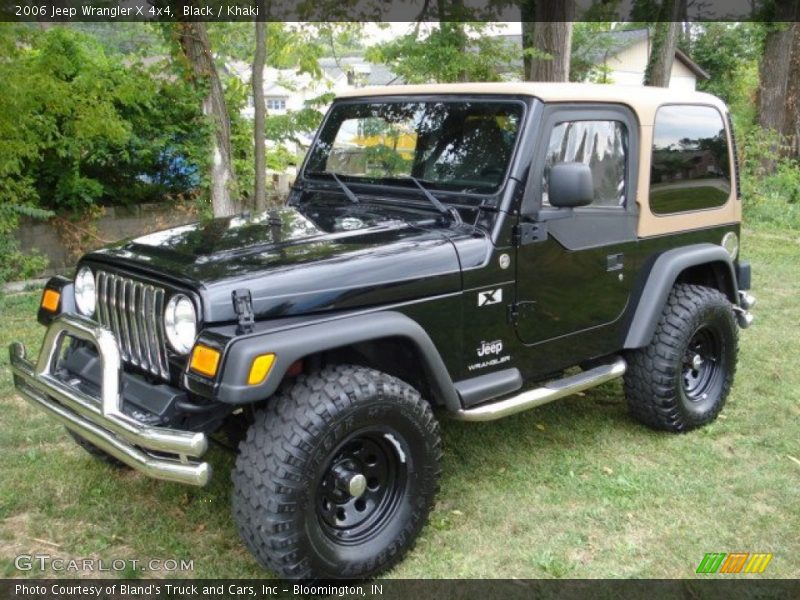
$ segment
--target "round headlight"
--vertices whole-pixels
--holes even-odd
[[[197,319],[194,305],[188,297],[182,294],[176,294],[170,300],[167,305],[164,317],[164,322],[166,334],[171,347],[178,353],[185,354],[190,351],[194,343],[197,332]]]
[[[78,272],[75,278],[74,289],[75,300],[78,311],[85,316],[93,316],[96,306],[96,288],[94,275],[90,268],[86,267],[82,267]]]
[[[721,244],[729,254],[731,259],[735,260],[738,254],[739,246],[739,240],[737,234],[734,232],[730,231],[723,236]]]

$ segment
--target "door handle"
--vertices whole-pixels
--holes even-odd
[[[612,272],[617,271],[623,269],[624,265],[624,254],[622,253],[607,255],[606,260],[606,268],[607,272]]]

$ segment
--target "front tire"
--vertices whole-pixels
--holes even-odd
[[[233,476],[233,515],[243,540],[260,563],[285,578],[301,579],[367,578],[396,564],[411,547],[429,516],[438,487],[442,454],[439,428],[430,406],[413,387],[392,376],[364,367],[344,365],[326,367],[316,374],[301,377],[259,410],[240,448]]]
[[[646,347],[628,353],[628,368],[624,380],[625,391],[630,411],[634,418],[653,428],[678,432],[688,431],[713,421],[722,409],[729,393],[735,374],[738,346],[738,332],[730,302],[720,291],[704,286],[677,284],[671,292],[650,344]]]

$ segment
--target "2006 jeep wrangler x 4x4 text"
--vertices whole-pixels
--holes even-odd
[[[284,209],[217,219],[150,234],[87,254],[80,260],[74,281],[57,277],[46,284],[37,319],[47,327],[38,362],[30,362],[21,343],[10,346],[11,362],[18,393],[62,423],[81,446],[100,459],[170,481],[204,486],[212,471],[202,459],[210,437],[238,422],[244,425],[233,474],[233,516],[243,539],[260,563],[287,578],[368,577],[398,562],[421,531],[435,499],[443,449],[435,412],[470,422],[504,417],[621,377],[632,416],[652,428],[683,432],[712,421],[722,409],[735,375],[738,329],[751,323],[750,266],[738,258],[741,213],[733,136],[726,106],[713,96],[661,89],[573,84],[506,83],[403,86],[357,90],[335,99],[311,147]]]

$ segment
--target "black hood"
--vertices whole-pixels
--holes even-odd
[[[170,229],[123,242],[86,256],[87,261],[110,263],[124,269],[143,272],[154,278],[165,277],[175,284],[195,290],[202,298],[204,319],[207,323],[236,320],[231,293],[243,287],[251,291],[257,319],[407,301],[415,298],[455,292],[461,289],[459,259],[453,243],[456,239],[483,236],[472,227],[443,222],[430,211],[405,209],[375,205],[349,205],[321,203],[245,216],[226,217]]]

